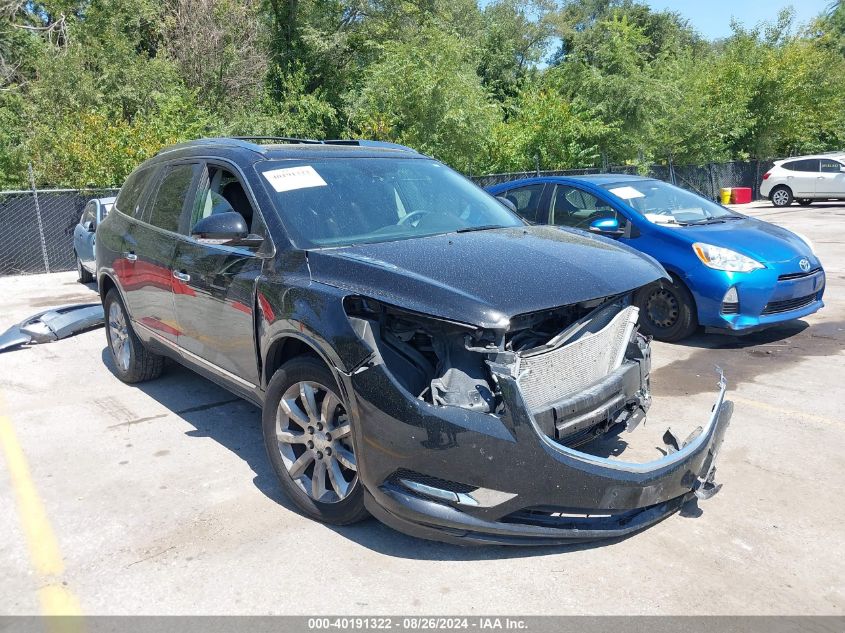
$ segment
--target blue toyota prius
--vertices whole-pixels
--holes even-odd
[[[676,341],[691,335],[700,324],[708,329],[741,334],[811,314],[822,308],[825,274],[809,240],[780,227],[732,211],[696,194],[659,180],[635,176],[609,174],[578,177],[541,177],[518,180],[489,187],[487,191],[510,202],[521,216],[531,222],[576,228],[615,238],[657,259],[670,274],[672,282],[661,281],[640,291],[635,299],[640,311],[641,328],[660,340]]]

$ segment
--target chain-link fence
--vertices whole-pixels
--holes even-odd
[[[73,233],[85,205],[90,199],[116,195],[117,189],[97,189],[93,190],[37,190],[0,192],[0,275],[53,272],[72,270],[75,266],[73,247]]]
[[[704,165],[650,165],[643,174],[667,181],[687,189],[693,190],[710,199],[718,199],[720,188],[737,187],[751,187],[754,200],[760,197],[759,188],[763,174],[773,166],[773,161],[739,161],[724,163],[712,163]],[[476,183],[483,187],[518,179],[532,177],[539,174],[545,176],[576,176],[603,173],[609,173],[633,175],[640,173],[637,166],[626,165],[603,168],[586,168],[551,171],[542,171],[518,172],[486,175],[472,178]]]
[[[75,267],[73,247],[73,232],[88,199],[117,195],[117,189],[74,190],[68,189],[0,192],[0,275],[52,272],[71,270]],[[646,172],[650,176],[671,182],[712,199],[717,199],[721,187],[752,187],[754,200],[759,198],[759,187],[762,176],[772,165],[772,161],[747,161],[701,165],[651,165]],[[543,175],[582,175],[602,173],[639,174],[637,166],[627,165],[606,168],[587,168],[539,172]],[[475,177],[474,181],[483,187],[520,178],[535,176],[538,172],[516,172]]]

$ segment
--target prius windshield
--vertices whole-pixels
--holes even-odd
[[[522,221],[502,204],[459,174],[438,162],[430,159],[368,158],[329,158],[310,161],[275,161],[260,164],[261,177],[295,243],[302,248],[316,248],[408,239],[443,233],[473,231],[524,225]]]
[[[642,180],[604,185],[605,189],[622,199],[650,221],[656,224],[692,225],[722,223],[743,217],[719,205],[689,191],[658,180]]]

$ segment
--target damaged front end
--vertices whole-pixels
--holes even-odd
[[[363,430],[374,453],[361,473],[368,485],[367,505],[373,514],[394,527],[419,536],[463,543],[511,543],[560,542],[618,536],[646,527],[680,508],[688,499],[709,497],[716,492],[714,460],[731,415],[732,405],[724,400],[726,384],[720,376],[718,399],[708,422],[681,442],[667,430],[665,456],[650,463],[627,463],[575,449],[597,438],[634,430],[644,419],[651,402],[649,391],[650,342],[637,331],[637,312],[628,293],[501,320],[501,329],[485,329],[413,313],[359,296],[347,297],[344,306],[356,334],[373,352],[366,362],[350,374]]]

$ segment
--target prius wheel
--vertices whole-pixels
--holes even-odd
[[[352,424],[346,404],[340,396],[334,376],[319,359],[308,356],[293,359],[281,367],[271,379],[263,412],[263,434],[270,461],[285,492],[305,514],[325,522],[340,525],[356,522],[368,516],[363,504],[363,490],[358,477],[358,462],[352,434]]]
[[[129,320],[123,303],[116,289],[111,289],[104,300],[105,326],[107,341],[115,367],[115,372],[120,380],[127,383],[137,383],[157,378],[162,372],[164,364],[164,358],[147,350],[135,333]]]
[[[76,264],[78,276],[78,280],[82,283],[86,284],[91,283],[94,281],[93,275],[83,267],[82,263],[78,256],[76,256]]]
[[[646,287],[639,291],[634,299],[640,311],[640,318],[641,330],[659,340],[669,342],[678,341],[691,335],[698,328],[693,299],[689,292],[683,286],[662,280]]]
[[[786,207],[792,204],[793,200],[793,195],[790,189],[785,186],[777,186],[770,194],[770,200],[775,207]]]

